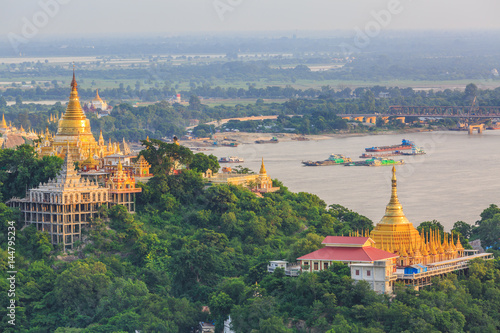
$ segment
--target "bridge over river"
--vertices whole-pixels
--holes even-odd
[[[455,118],[464,119],[464,129],[468,129],[470,135],[476,131],[481,134],[484,129],[484,125],[483,121],[487,119],[500,118],[500,106],[478,106],[474,107],[468,106],[390,106],[388,110],[384,113],[368,114],[356,113],[358,114],[339,114],[340,117],[368,123],[376,123],[377,116],[387,122],[389,118],[394,118],[405,122],[406,117],[444,118]]]

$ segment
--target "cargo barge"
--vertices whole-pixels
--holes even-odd
[[[400,155],[411,156],[422,155],[426,154],[424,150],[418,147],[414,147],[410,150],[404,150],[400,151],[400,150],[388,152],[386,153],[364,153],[358,157],[362,158],[377,158],[395,156],[402,156]]]
[[[390,151],[403,150],[407,150],[411,149],[415,146],[413,142],[405,139],[403,139],[401,144],[397,145],[387,146],[373,147],[369,148],[365,148],[366,153],[367,152],[381,152]]]
[[[321,161],[302,161],[302,165],[303,164],[307,166],[319,166],[338,165],[343,165],[343,164],[352,162],[351,158],[343,156],[344,155],[338,154],[331,154],[329,158],[327,160]]]
[[[367,160],[359,161],[355,161],[350,163],[346,163],[343,165],[348,166],[385,166],[400,165],[405,163],[404,160],[397,160],[382,158],[372,158]]]
[[[255,143],[259,144],[274,143],[278,143],[279,141],[276,137],[272,137],[272,139],[268,140],[256,140]]]
[[[233,156],[229,156],[231,157],[222,157],[219,159],[219,163],[240,163],[244,162],[244,159],[242,158],[237,157]]]

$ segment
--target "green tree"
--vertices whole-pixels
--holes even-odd
[[[212,170],[213,173],[217,173],[219,171],[220,167],[216,156],[212,155],[213,154],[207,155],[202,153],[198,153],[193,156],[192,160],[189,165],[190,169],[191,169],[198,172],[205,173],[208,169]]]
[[[452,231],[456,232],[463,236],[463,238],[467,239],[470,237],[472,230],[472,226],[469,224],[465,222],[461,221],[456,221],[453,226]]]
[[[6,149],[0,150],[0,174],[1,192],[4,199],[9,199],[14,196],[19,197],[24,197],[26,189],[34,188],[40,184],[54,178],[60,170],[63,163],[61,158],[53,156],[45,156],[41,159],[37,159],[37,154],[32,146],[23,143],[15,149]]]
[[[210,296],[208,304],[211,314],[216,322],[216,330],[219,331],[223,329],[223,324],[225,320],[227,320],[231,310],[234,305],[233,300],[224,292],[220,292],[218,293],[214,293]]]
[[[189,148],[179,145],[173,143],[171,144],[155,139],[151,139],[150,141],[145,140],[141,140],[142,145],[146,148],[138,154],[143,156],[152,166],[152,173],[156,175],[159,174],[171,174],[176,164],[189,165],[193,157],[193,154]]]
[[[110,282],[106,267],[103,263],[90,260],[84,261],[76,261],[67,269],[62,272],[56,279],[54,292],[58,305],[67,313],[83,315],[91,317],[95,314],[95,310],[100,300],[105,294]]]
[[[263,333],[284,333],[293,332],[292,330],[287,328],[283,323],[283,319],[279,317],[275,316],[273,316],[267,319],[260,319],[259,324],[259,331],[255,330],[256,332]]]

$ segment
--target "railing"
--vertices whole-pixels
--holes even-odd
[[[267,268],[268,273],[275,273],[273,272],[277,269],[275,268],[283,268],[286,276],[294,277],[299,276],[301,272],[300,270],[300,266],[292,266],[284,268],[285,267],[274,266],[268,265]]]
[[[466,257],[460,261],[456,260],[455,262],[447,263],[444,262],[442,265],[439,265],[434,268],[432,266],[428,266],[428,270],[425,272],[409,274],[396,274],[398,279],[412,280],[435,276],[437,275],[449,273],[454,271],[467,269],[469,266],[470,260],[477,258],[481,258],[484,260],[488,260],[493,259],[493,254],[480,254],[474,256]],[[434,263],[435,265],[440,263]]]

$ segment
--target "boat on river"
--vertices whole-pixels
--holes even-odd
[[[419,147],[414,147],[412,150],[408,151],[404,151],[400,152],[400,155],[413,156],[419,155],[423,155],[427,153],[421,148]]]
[[[302,161],[303,164],[307,166],[318,166],[337,165],[341,165],[343,164],[352,162],[351,158],[345,156],[340,154],[331,154],[328,159],[327,159],[323,161]]]
[[[255,143],[260,144],[273,143],[277,143],[280,141],[276,138],[278,137],[272,137],[272,139],[268,140],[256,140]]]
[[[404,164],[404,160],[396,160],[378,157],[374,157],[376,158],[372,158],[365,160],[359,161],[355,161],[350,163],[346,163],[343,165],[348,166],[386,166],[399,165]]]
[[[227,157],[222,157],[219,159],[219,163],[240,163],[244,162],[244,159],[239,157],[231,156]]]
[[[388,146],[381,146],[377,147],[365,148],[366,153],[367,152],[381,152],[390,151],[403,150],[407,150],[411,149],[415,147],[414,142],[413,142],[409,140],[403,139],[401,144]]]

